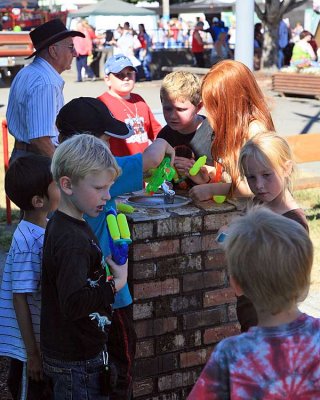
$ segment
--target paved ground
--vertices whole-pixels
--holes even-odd
[[[276,127],[276,131],[284,135],[290,135],[304,133],[320,133],[320,100],[294,97],[280,97],[271,91],[271,77],[262,73],[256,73],[257,79],[269,102],[274,122]],[[75,83],[76,75],[74,66],[71,71],[67,71],[62,75],[66,82],[64,91],[65,101],[67,102],[74,98],[81,96],[88,96],[97,97],[107,89],[102,79],[91,83],[91,81],[79,83]],[[136,84],[135,91],[141,95],[151,107],[159,122],[164,123],[161,107],[159,92],[161,81],[153,81],[151,82],[142,82]],[[300,308],[312,315],[320,316],[320,293],[312,292]],[[5,117],[9,92],[9,88],[3,86],[0,81],[0,119]],[[319,163],[312,163],[301,168],[304,172],[312,174],[319,174]],[[0,277],[6,255],[0,251]]]

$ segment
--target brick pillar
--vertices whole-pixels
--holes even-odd
[[[221,226],[226,224],[239,213],[234,205],[227,203],[218,206],[211,201],[195,205],[191,205],[169,211],[145,209],[132,215],[130,223],[133,241],[129,259],[129,281],[134,299],[133,316],[138,339],[135,365],[134,398],[140,400],[185,399],[216,344],[225,337],[239,333],[239,327],[236,319],[234,294],[229,285],[223,252],[215,241],[216,233]]]

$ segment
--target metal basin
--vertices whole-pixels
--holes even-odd
[[[174,203],[171,204],[165,203],[164,196],[163,194],[155,194],[152,196],[140,195],[132,196],[127,199],[127,203],[135,207],[150,208],[169,208],[180,207],[185,205],[191,202],[191,199],[179,195],[175,195],[174,199]]]

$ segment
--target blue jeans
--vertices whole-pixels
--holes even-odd
[[[75,399],[88,400],[108,400],[109,396],[105,394],[101,394],[101,379],[104,378],[103,372],[104,370],[103,356],[101,352],[98,356],[92,359],[84,361],[68,361],[52,359],[45,356],[43,361],[44,371],[47,376],[51,378],[54,395],[54,400],[71,400]]]

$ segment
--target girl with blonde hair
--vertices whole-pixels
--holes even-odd
[[[203,79],[201,88],[203,103],[207,113],[207,117],[215,135],[211,149],[216,168],[212,169],[206,168],[201,170],[202,174],[198,174],[195,182],[199,184],[190,190],[191,197],[196,200],[201,201],[212,199],[213,195],[245,196],[250,193],[246,184],[241,180],[238,165],[238,159],[240,150],[247,140],[257,133],[274,130],[274,126],[268,106],[252,72],[243,63],[233,60],[223,60],[212,67]],[[224,177],[229,176],[229,179],[224,178],[224,183],[217,182],[217,175]],[[222,168],[225,174],[218,172]]]

